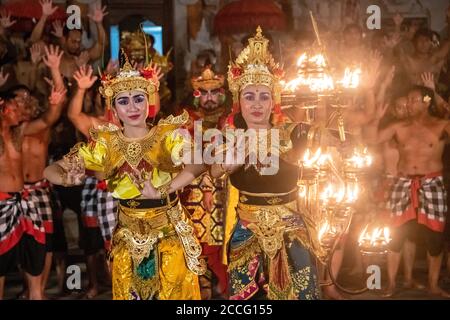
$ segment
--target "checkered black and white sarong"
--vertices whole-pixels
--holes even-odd
[[[114,199],[111,193],[106,190],[106,183],[98,180],[94,177],[87,177],[85,183],[84,189],[82,191],[82,200],[81,204],[83,219],[86,227],[100,227],[101,232],[106,244],[111,242],[113,231],[117,223],[118,200]]]
[[[94,177],[89,177],[86,178],[84,186],[82,190],[81,200],[81,213],[83,222],[85,227],[91,228],[98,227],[97,212],[98,208],[97,207],[97,197],[98,191],[97,186],[98,180]]]
[[[118,200],[112,197],[112,194],[106,190],[99,189],[98,194],[98,221],[101,232],[104,239],[106,243],[110,244],[112,239],[113,232],[117,224]]]
[[[42,180],[32,184],[25,184],[24,187],[24,198],[28,201],[30,206],[34,205],[36,208],[39,215],[42,220],[45,232],[49,234],[53,233],[53,213],[51,199],[51,193],[49,181]]]
[[[42,244],[45,244],[45,232],[42,221],[33,202],[30,202],[23,198],[20,193],[8,194],[0,193],[1,198],[0,203],[0,255],[5,253],[14,247],[20,240],[23,234],[26,233],[34,237],[36,241]]]
[[[437,173],[419,177],[398,177],[392,188],[391,196],[387,203],[387,207],[391,213],[393,227],[397,227],[413,219],[417,219],[419,223],[424,225],[436,232],[443,232],[445,226],[447,206],[447,196],[442,174]]]

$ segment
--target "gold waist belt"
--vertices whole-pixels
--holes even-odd
[[[135,233],[142,234],[146,234],[150,233],[153,229],[159,229],[166,226],[173,230],[173,226],[169,226],[170,221],[169,220],[166,213],[166,210],[156,209],[132,209],[120,206],[119,215],[118,219],[120,228],[125,228]]]
[[[297,208],[297,204],[295,200],[286,204],[280,205],[255,205],[240,203],[238,203],[237,210],[238,215],[240,219],[248,223],[260,223],[262,216],[267,215],[276,215],[281,219],[291,217],[296,214]]]
[[[173,205],[169,205],[164,207],[140,209],[133,209],[119,205],[119,226],[114,236],[115,242],[123,240],[127,247],[133,260],[134,265],[138,266],[150,253],[159,239],[177,234],[183,247],[188,268],[196,274],[204,274],[206,267],[205,261],[198,259],[201,254],[202,249],[194,235],[194,231],[193,227],[189,225],[183,208],[179,202]]]
[[[240,219],[248,223],[247,228],[255,234],[262,249],[272,260],[278,251],[283,247],[283,236],[286,231],[294,230],[298,228],[298,226],[289,226],[287,222],[282,219],[285,218],[292,217],[296,212],[296,201],[291,202],[283,205],[261,206],[238,203],[237,212]]]

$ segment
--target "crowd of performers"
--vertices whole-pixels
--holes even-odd
[[[40,44],[42,31],[33,32],[31,54],[33,73],[42,59],[52,78],[50,93],[43,109],[29,87],[23,85],[13,87],[2,94],[0,124],[0,297],[5,295],[5,276],[19,266],[25,278],[24,298],[43,300],[53,260],[61,289],[64,285],[66,244],[62,215],[67,208],[79,214],[80,245],[85,251],[89,286],[85,297],[92,298],[98,294],[99,282],[97,272],[99,261],[110,278],[114,299],[294,299],[342,298],[338,289],[323,276],[317,258],[317,229],[305,219],[298,202],[299,160],[305,151],[309,127],[305,122],[304,110],[296,107],[282,111],[280,98],[283,69],[273,58],[269,41],[259,28],[229,65],[227,77],[215,73],[213,65],[206,65],[201,74],[192,77],[192,105],[183,105],[173,114],[156,120],[160,109],[158,89],[163,73],[157,65],[132,65],[125,54],[121,66],[110,64],[99,80],[88,62],[97,59],[106,37],[102,24],[105,9],[97,8],[91,18],[98,28],[99,41],[82,55],[85,62],[81,63],[80,32],[67,30],[61,36],[62,51],[57,46]],[[419,73],[424,84],[390,91],[395,69],[387,70],[380,82],[381,54],[368,55],[363,71],[362,94],[357,103],[349,103],[343,114],[349,138],[373,146],[381,164],[375,180],[367,182],[360,211],[374,210],[381,220],[385,216],[393,230],[387,266],[388,284],[385,296],[393,295],[396,288],[396,277],[403,249],[406,287],[421,288],[413,277],[414,253],[418,239],[423,240],[428,254],[428,289],[431,294],[450,297],[438,284],[445,248],[447,202],[442,159],[450,128],[447,118],[448,104],[436,92],[432,73]],[[197,163],[186,159],[186,130],[194,135],[197,120],[202,120],[201,130],[215,129],[221,133],[229,129],[258,130],[258,139],[267,142],[273,129],[279,133],[279,166],[274,174],[265,174],[266,161],[247,162],[251,154],[245,153],[245,163]],[[440,63],[447,56],[450,45],[445,42],[439,50],[430,52],[431,35],[418,30],[414,39],[415,53],[409,61],[417,68],[425,61]],[[333,257],[332,272],[337,279],[345,246],[344,241]],[[50,1],[43,1],[43,25],[53,9]],[[238,144],[227,144],[225,150],[219,148],[214,152],[237,153]],[[359,33],[354,25],[348,29],[348,46],[352,48],[352,33]],[[361,216],[355,218],[355,228],[361,227]],[[336,140],[335,148],[347,149]],[[352,243],[351,230],[345,242]],[[215,143],[205,143],[202,148],[209,148]],[[99,260],[99,250],[107,254]]]

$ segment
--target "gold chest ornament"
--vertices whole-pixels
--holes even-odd
[[[151,129],[150,133],[143,139],[133,141],[123,137],[120,133],[116,134],[112,140],[113,150],[115,150],[124,156],[125,161],[134,168],[138,168],[137,167],[143,159],[145,159],[146,155],[153,146],[155,142],[154,135],[154,129]]]

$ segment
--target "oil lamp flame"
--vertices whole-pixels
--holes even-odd
[[[385,251],[387,246],[391,240],[389,227],[378,227],[374,228],[369,232],[369,226],[367,225],[361,233],[358,241],[359,245],[363,250],[371,252],[380,252]]]
[[[359,68],[353,70],[347,67],[345,70],[343,78],[337,83],[341,84],[343,88],[349,88],[353,89],[358,87],[360,83],[361,71],[361,69]]]

